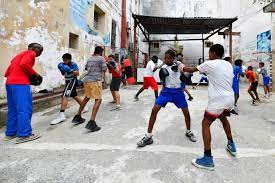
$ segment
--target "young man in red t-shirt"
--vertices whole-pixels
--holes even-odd
[[[253,103],[251,104],[255,104],[256,100],[257,101],[259,102],[260,100],[258,96],[257,89],[258,85],[258,81],[255,73],[253,70],[253,67],[251,66],[249,66],[248,69],[245,74],[250,83],[250,88],[249,86],[248,92],[252,98],[253,99]],[[255,93],[255,97],[254,95]]]
[[[33,43],[28,46],[28,50],[22,52],[15,56],[12,60],[10,65],[5,73],[5,77],[7,78],[6,85],[8,108],[6,131],[6,136],[3,140],[10,140],[17,137],[16,143],[21,143],[33,140],[39,139],[41,135],[32,133],[31,121],[32,113],[32,95],[30,85],[30,78],[35,76],[36,77],[42,78],[33,68],[35,61],[35,57],[39,57],[43,51],[43,46],[37,43]]]
[[[116,105],[117,106],[113,109],[111,110],[117,111],[121,109],[120,106],[120,97],[119,90],[121,82],[121,68],[120,64],[116,62],[115,57],[114,55],[109,55],[108,58],[108,62],[107,64],[109,71],[112,75],[112,80],[110,85],[110,89],[113,97],[113,101],[110,103],[115,103]]]

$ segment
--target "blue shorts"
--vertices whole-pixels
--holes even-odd
[[[188,105],[185,96],[184,91],[183,93],[182,88],[175,88],[177,89],[171,88],[164,88],[161,92],[159,97],[157,99],[155,104],[161,106],[161,107],[165,107],[166,106],[168,102],[173,103],[175,104],[177,108],[188,108]]]
[[[204,80],[207,84],[208,82],[208,78],[207,77],[203,77],[200,79],[200,83],[202,83]]]
[[[263,78],[263,82],[264,86],[267,86],[268,87],[270,83],[270,78],[271,77],[267,76]]]
[[[232,86],[234,93],[235,94],[239,94],[239,81],[233,81],[233,85]]]
[[[186,85],[183,81],[181,84],[181,88],[182,90],[186,88]]]

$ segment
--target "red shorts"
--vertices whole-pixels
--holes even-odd
[[[158,86],[156,81],[154,77],[144,77],[143,87],[144,89],[148,89],[150,87],[155,91],[156,91],[158,90]]]
[[[207,111],[205,111],[204,117],[211,121],[215,121],[216,119],[221,117],[222,116],[226,116],[224,117],[230,116],[230,110],[226,109],[224,109],[224,111],[220,114],[219,115],[213,114]]]

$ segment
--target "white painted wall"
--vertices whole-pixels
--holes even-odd
[[[220,18],[231,17],[238,17],[238,21],[233,24],[233,31],[241,32],[241,37],[235,37],[234,35],[233,52],[234,58],[240,58],[247,62],[250,62],[257,57],[253,54],[256,50],[256,42],[257,34],[271,29],[271,14],[267,13],[268,14],[263,13],[262,8],[272,0],[258,0],[254,1],[250,0],[184,0],[167,1],[155,0],[151,0],[143,6],[143,13],[159,16],[168,16],[183,17],[181,16],[190,17],[196,16],[199,17],[216,17]],[[202,55],[201,42],[183,42],[184,52],[185,57],[191,57],[196,58]],[[226,47],[228,47],[228,38],[224,40],[222,36],[217,36],[217,35],[209,39],[214,42],[222,44]],[[148,51],[147,50],[146,44],[142,44],[141,49]],[[161,48],[161,52],[168,49],[168,44],[165,48]],[[164,39],[170,38],[167,36],[161,38]],[[206,58],[207,56],[207,50],[206,48]]]

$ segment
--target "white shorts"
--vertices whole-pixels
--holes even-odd
[[[227,110],[231,111],[233,109],[234,105],[234,96],[232,95],[233,96],[228,96],[218,97],[211,99],[209,99],[207,109],[206,107],[206,112],[212,115],[217,117],[221,115],[225,110]]]

